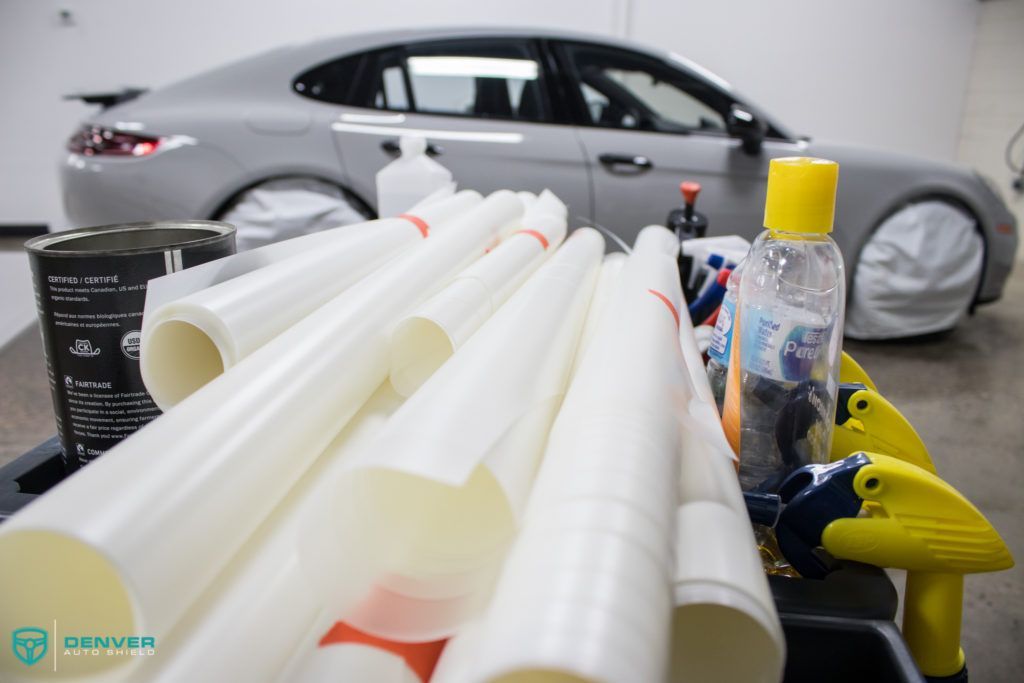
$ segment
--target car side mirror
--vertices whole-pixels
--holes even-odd
[[[762,144],[767,132],[767,124],[747,109],[735,103],[730,109],[728,120],[728,131],[730,136],[738,138],[742,141],[742,148],[745,153],[751,155],[757,155],[761,152]]]

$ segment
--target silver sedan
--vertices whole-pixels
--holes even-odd
[[[261,239],[282,238],[375,214],[374,175],[393,158],[401,133],[421,134],[461,186],[487,192],[502,188],[555,191],[568,205],[577,223],[598,223],[630,242],[643,225],[664,222],[668,211],[678,205],[680,180],[697,180],[704,186],[697,208],[710,216],[710,235],[736,233],[750,238],[760,231],[769,159],[782,156],[811,155],[837,160],[841,168],[835,233],[847,263],[850,296],[847,332],[863,337],[907,336],[952,327],[968,308],[1000,298],[1017,246],[1016,221],[991,185],[971,170],[881,150],[825,143],[798,136],[735,92],[726,81],[680,56],[608,38],[540,30],[450,28],[352,35],[274,50],[153,91],[133,93],[89,118],[71,138],[62,166],[65,207],[71,222],[81,225],[179,218],[224,218]]]

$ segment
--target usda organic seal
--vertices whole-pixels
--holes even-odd
[[[133,330],[124,334],[121,339],[120,346],[123,354],[128,358],[134,360],[139,360],[140,356],[141,330]]]

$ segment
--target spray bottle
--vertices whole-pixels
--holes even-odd
[[[703,238],[706,234],[708,227],[708,221],[706,217],[695,209],[695,202],[701,190],[701,184],[691,181],[685,181],[680,184],[680,190],[684,199],[684,206],[672,210],[669,214],[666,221],[666,227],[672,231],[680,242],[695,238]],[[679,260],[680,274],[686,300],[692,299],[694,293],[690,287],[693,259],[680,251]]]

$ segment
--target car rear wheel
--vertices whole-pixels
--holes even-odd
[[[882,222],[861,251],[855,267],[845,320],[845,335],[855,339],[885,339],[917,336],[951,329],[961,320],[973,301],[981,274],[984,255],[984,244],[974,216],[953,202],[940,199],[926,199],[909,204],[897,210]]]
[[[369,211],[336,184],[310,177],[287,177],[267,180],[240,193],[217,218],[237,227],[237,242],[239,251],[342,225],[360,222],[372,217]]]

